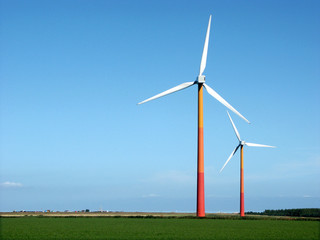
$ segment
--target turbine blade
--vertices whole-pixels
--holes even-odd
[[[205,83],[203,84],[206,89],[210,95],[217,99],[217,100],[228,108],[239,116],[247,122],[250,123],[247,119],[243,116],[234,108],[225,100],[216,92],[210,87],[206,84]]]
[[[241,141],[239,132],[238,131],[230,115],[228,111],[227,112],[227,113],[231,122],[236,135],[239,141]]]
[[[149,101],[159,98],[164,96],[186,88],[191,86],[195,84],[195,82],[187,82],[185,83],[184,83],[170,89],[156,95],[143,101],[138,103],[138,104],[142,104]]]
[[[220,171],[220,174],[225,167],[232,157],[236,152],[240,146],[242,144],[239,144],[233,151],[223,166]]]
[[[207,57],[208,47],[209,37],[210,33],[211,19],[211,14],[209,18],[209,22],[208,24],[206,36],[204,46],[201,60],[199,76],[201,76],[204,70],[205,70]]]
[[[268,147],[275,148],[275,146],[264,145],[260,144],[252,143],[245,142],[245,145],[253,147]]]

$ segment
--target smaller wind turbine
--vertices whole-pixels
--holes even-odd
[[[239,141],[239,143],[238,145],[233,151],[221,169],[220,172],[221,173],[222,171],[235,153],[236,153],[240,146],[241,151],[240,156],[240,216],[243,217],[244,215],[244,184],[243,161],[243,147],[244,145],[254,147],[267,147],[276,148],[273,146],[265,145],[253,143],[246,142],[241,140],[240,135],[234,123],[233,122],[231,117],[228,111],[227,111],[229,118],[231,122],[236,135]]]

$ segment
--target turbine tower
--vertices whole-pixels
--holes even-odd
[[[234,123],[233,122],[231,117],[228,111],[227,110],[228,115],[233,127],[235,134],[239,141],[239,143],[237,146],[233,151],[221,169],[220,172],[221,173],[222,171],[235,153],[236,153],[240,146],[240,216],[244,218],[244,180],[243,161],[243,147],[244,145],[254,147],[267,147],[276,148],[273,146],[265,145],[253,143],[246,142],[241,140],[240,135]]]
[[[229,109],[235,113],[243,119],[249,123],[251,123],[235,109],[215,91],[205,83],[205,76],[203,75],[206,65],[208,49],[208,45],[210,32],[211,18],[210,14],[205,40],[201,61],[199,74],[194,82],[186,82],[179,85],[156,95],[145,100],[137,104],[147,103],[147,102],[181,90],[189,87],[193,85],[198,85],[198,142],[197,165],[197,217],[205,217],[204,181],[204,157],[203,124],[203,86],[207,91],[208,93]]]

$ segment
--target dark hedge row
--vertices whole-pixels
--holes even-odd
[[[261,215],[276,216],[283,216],[302,217],[320,217],[320,208],[302,208],[300,209],[288,209],[270,210],[266,210],[262,212],[247,212],[247,214]]]

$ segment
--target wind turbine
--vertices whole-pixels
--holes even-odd
[[[203,74],[206,66],[208,47],[209,38],[211,21],[211,16],[210,14],[206,35],[202,56],[200,66],[200,70],[198,76],[194,82],[186,82],[179,85],[163,92],[145,100],[137,104],[147,103],[147,102],[181,90],[189,87],[193,85],[198,85],[198,138],[197,169],[197,217],[205,217],[204,188],[204,162],[203,129],[203,86],[207,91],[208,93],[224,105],[243,119],[249,123],[251,123],[235,109],[215,91],[205,83],[205,77]]]
[[[253,143],[246,142],[242,140],[241,141],[240,135],[228,111],[227,111],[229,118],[231,122],[236,135],[239,141],[239,143],[235,149],[233,151],[221,169],[220,172],[221,173],[222,171],[235,153],[236,153],[240,146],[241,151],[240,156],[240,216],[243,217],[244,217],[244,181],[243,162],[243,147],[244,145],[252,147],[267,147],[276,148],[273,146],[265,145]]]

